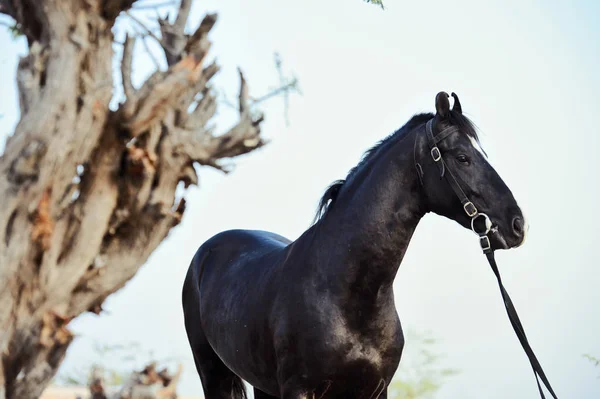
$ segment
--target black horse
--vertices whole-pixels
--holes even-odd
[[[322,197],[315,223],[294,242],[276,234],[263,231],[237,230],[221,232],[205,242],[195,254],[184,282],[182,297],[186,331],[207,399],[245,398],[244,380],[254,386],[255,398],[309,399],[318,398],[386,398],[388,386],[400,362],[404,341],[402,329],[394,304],[393,281],[419,220],[429,211],[451,219],[468,228],[478,215],[485,215],[487,239],[491,249],[506,249],[518,246],[524,241],[526,229],[524,217],[510,190],[489,163],[481,148],[473,125],[462,113],[459,99],[453,92],[454,104],[450,110],[449,95],[441,91],[436,97],[436,114],[416,114],[401,128],[369,150],[345,179],[333,183]],[[452,174],[453,182],[439,178],[446,173]]]

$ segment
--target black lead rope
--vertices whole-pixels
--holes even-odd
[[[426,133],[430,148],[430,154],[434,162],[437,164],[440,171],[440,178],[445,177],[454,192],[459,198],[465,212],[471,219],[471,228],[479,237],[480,245],[496,277],[509,319],[518,338],[523,348],[529,359],[533,370],[540,395],[542,399],[546,399],[540,381],[540,379],[554,399],[558,399],[528,341],[524,330],[512,301],[508,293],[504,287],[502,281],[495,259],[488,235],[490,231],[492,223],[487,215],[479,212],[475,206],[469,199],[461,187],[458,181],[452,172],[447,166],[437,145],[451,134],[459,130],[451,126],[436,135],[433,134],[433,120],[429,120],[426,125]],[[421,165],[416,162],[416,154],[415,157],[415,165],[419,173],[419,178],[422,185],[423,171]],[[483,230],[478,229],[475,225],[475,220],[479,218],[484,218],[484,223]],[[415,140],[415,153],[416,151],[416,138]]]
[[[520,342],[530,361],[536,380],[539,392],[542,399],[546,399],[540,383],[540,379],[554,399],[558,399],[547,378],[543,370],[528,341],[524,330],[512,301],[508,293],[504,287],[502,281],[495,259],[493,250],[488,250],[484,252],[493,271],[496,277],[509,319]]]

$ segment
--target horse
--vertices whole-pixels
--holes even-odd
[[[453,107],[447,92],[439,92],[435,98],[435,113],[416,114],[398,130],[372,147],[346,177],[331,184],[322,195],[314,222],[294,241],[271,232],[258,230],[228,230],[215,235],[202,244],[193,257],[183,284],[182,298],[185,326],[194,361],[207,399],[246,398],[244,380],[253,386],[255,399],[387,398],[387,389],[401,359],[404,343],[404,335],[394,302],[393,282],[413,234],[421,218],[429,212],[451,219],[468,229],[483,223],[481,238],[489,250],[510,249],[524,243],[527,229],[525,218],[511,191],[490,164],[482,148],[474,125],[463,113],[458,96],[452,92]]]

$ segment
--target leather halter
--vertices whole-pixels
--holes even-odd
[[[444,160],[443,155],[437,145],[452,134],[458,132],[458,128],[452,126],[445,129],[436,135],[433,134],[433,118],[426,123],[426,134],[431,156],[440,171],[440,177],[444,177],[460,201],[466,214],[471,218],[471,230],[478,235],[481,248],[487,259],[496,277],[509,319],[520,342],[530,361],[534,373],[541,398],[545,399],[544,393],[540,383],[540,379],[554,399],[558,399],[528,341],[524,330],[512,301],[502,282],[488,235],[492,225],[490,218],[485,214],[478,211],[475,205],[469,199],[461,187],[455,176]],[[415,152],[415,166],[422,185],[424,174],[421,165],[417,162]],[[484,229],[478,229],[475,222],[479,218],[484,218]],[[415,140],[415,151],[416,149],[416,138]]]

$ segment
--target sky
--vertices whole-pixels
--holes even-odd
[[[219,20],[212,33],[211,57],[216,57],[222,68],[213,85],[235,98],[237,87],[236,67],[244,69],[252,95],[259,96],[278,84],[272,53],[280,52],[285,72],[298,77],[303,94],[290,97],[290,126],[285,125],[283,102],[277,98],[260,106],[267,116],[262,130],[271,143],[263,149],[235,160],[236,170],[228,175],[202,167],[199,186],[186,192],[188,208],[183,219],[125,288],[107,299],[103,316],[85,315],[70,324],[78,336],[67,355],[62,372],[81,370],[96,358],[93,343],[118,344],[136,343],[159,358],[175,357],[185,365],[180,393],[200,395],[201,391],[184,330],[180,296],[182,282],[194,252],[208,237],[233,227],[268,230],[295,239],[310,225],[319,197],[330,182],[343,177],[369,147],[404,124],[414,113],[434,111],[434,96],[442,90],[459,94],[464,112],[477,124],[488,158],[515,195],[531,224],[527,242],[520,248],[496,253],[506,288],[510,292],[534,350],[559,398],[600,398],[600,370],[582,356],[587,353],[600,357],[600,274],[596,249],[600,238],[596,208],[600,194],[597,113],[600,93],[600,3],[591,1],[386,1],[386,11],[357,0],[304,1],[230,0],[205,0],[195,3],[189,25],[194,28],[206,12],[219,12]],[[473,234],[452,221],[429,213],[419,224],[394,283],[397,310],[404,328],[434,336],[443,365],[460,371],[443,385],[436,398],[533,398],[539,394],[528,362],[507,318],[495,280]],[[18,119],[18,104],[14,76],[19,55],[26,54],[23,40],[14,41],[3,29],[0,33],[0,82],[4,95],[0,97],[0,137],[6,137]],[[135,64],[135,80],[141,83],[154,66],[140,46]],[[235,114],[224,106],[215,121],[222,132],[235,122]],[[415,351],[416,341],[406,340],[406,352]],[[107,359],[118,366],[118,358]]]

